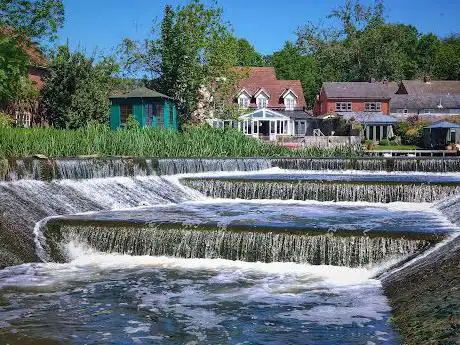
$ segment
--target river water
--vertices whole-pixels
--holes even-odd
[[[25,263],[0,270],[0,344],[95,344],[396,344],[401,340],[391,322],[391,309],[377,278],[380,273],[419,254],[459,231],[440,210],[447,203],[442,197],[455,193],[460,184],[460,175],[428,173],[404,174],[379,172],[377,176],[355,171],[340,174],[306,171],[288,172],[278,168],[249,173],[192,174],[160,177],[156,176],[54,180],[50,182],[25,180],[0,183],[0,194],[10,208],[16,207],[18,217],[38,220],[51,215],[36,228],[38,251],[42,250],[47,262]],[[365,199],[338,200],[282,198],[276,196],[287,195],[285,184],[308,185],[314,183],[337,186],[352,195],[361,182],[371,186]],[[237,184],[249,181],[254,186],[267,190],[264,200],[247,196]],[[212,198],[209,182],[226,182],[224,198]],[[388,190],[371,188],[378,185],[396,187],[391,200],[381,200]],[[200,183],[198,191],[188,181]]]

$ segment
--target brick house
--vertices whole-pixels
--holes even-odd
[[[365,112],[376,112],[390,115],[390,101],[392,96],[398,88],[397,82],[376,82],[372,81],[370,82],[325,82],[322,87],[315,103],[313,112],[317,116],[337,112],[339,113],[350,112],[360,113]]]
[[[353,120],[361,123],[363,127],[363,133],[366,138],[377,142],[393,136],[393,126],[397,121],[390,116],[390,101],[392,96],[398,88],[398,83],[385,81],[381,82],[370,81],[370,82],[324,82],[315,103],[313,112],[315,116],[325,117],[328,114],[342,117],[346,120]]]

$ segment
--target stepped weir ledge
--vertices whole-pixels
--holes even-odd
[[[452,326],[445,339],[453,339],[457,328],[455,314],[460,308],[460,229],[460,159],[452,157],[259,158],[173,158],[169,159],[106,157],[41,159],[31,158],[0,159],[0,340],[44,339],[55,341],[74,339],[75,343],[120,342],[140,337],[153,343],[196,342],[210,344],[222,342],[222,337],[235,344],[249,334],[254,341],[264,343],[284,329],[282,342],[297,344],[299,331],[315,344],[326,344],[324,336],[349,343],[395,344],[415,334],[421,337],[437,329],[416,330],[417,323],[436,321]],[[31,329],[21,316],[21,310],[26,310],[30,321],[39,325]],[[55,315],[43,309],[44,302],[61,311]],[[54,338],[48,338],[52,325],[61,323]],[[84,310],[91,310],[94,315],[90,322],[83,318]],[[74,322],[81,329],[76,334],[65,322]],[[102,327],[110,330],[105,335],[95,332]]]

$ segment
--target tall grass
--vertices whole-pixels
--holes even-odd
[[[153,129],[134,129],[113,131],[104,126],[91,126],[87,128],[76,130],[63,130],[52,128],[32,128],[28,129],[16,128],[0,128],[0,157],[21,157],[41,154],[50,157],[65,157],[87,155],[120,156],[161,157],[241,157],[320,156],[355,156],[360,154],[351,148],[338,148],[326,150],[317,148],[291,149],[274,144],[266,143],[246,137],[243,133],[230,129],[215,129],[204,126],[187,127],[181,132]]]

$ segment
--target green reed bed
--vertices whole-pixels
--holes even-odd
[[[0,128],[0,157],[22,157],[40,154],[50,157],[68,157],[85,155],[118,156],[144,156],[164,158],[173,157],[270,157],[291,156],[296,157],[317,156],[357,156],[361,153],[351,148],[341,148],[327,149],[311,148],[293,149],[270,143],[266,143],[247,137],[242,133],[231,129],[215,129],[205,126],[199,126],[189,127],[180,132],[154,129],[126,129],[113,131],[103,126],[94,126],[76,130],[64,130],[52,128]]]

